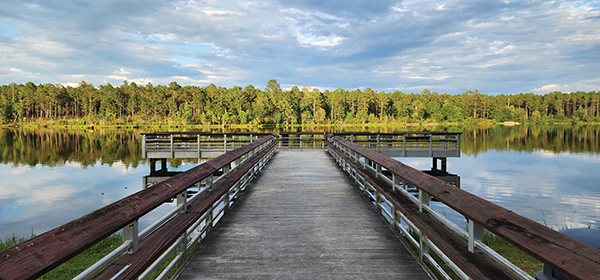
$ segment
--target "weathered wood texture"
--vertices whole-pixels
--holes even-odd
[[[412,185],[416,186],[466,217],[507,241],[571,279],[580,279],[585,280],[600,279],[600,250],[587,245],[506,209],[403,164],[395,160],[336,136],[330,136],[332,141],[336,141],[366,157],[390,171],[401,176]]]
[[[276,146],[277,142],[274,142],[261,152],[231,172],[230,176],[220,181],[211,192],[207,192],[201,197],[188,206],[187,212],[176,216],[147,238],[140,242],[139,249],[136,253],[124,255],[111,264],[95,277],[95,279],[112,279],[116,280],[125,279],[134,279],[142,273],[165,251],[191,226],[205,213],[210,210],[211,206],[218,200],[255,164],[272,149]],[[112,277],[124,269],[127,268],[116,277]]]
[[[203,241],[202,246],[178,279],[415,279],[430,279],[418,263],[402,244],[368,202],[352,184],[325,151],[298,151],[279,151],[238,204]]]
[[[337,154],[346,159],[347,163],[353,167],[359,174],[382,194],[393,204],[395,208],[403,214],[441,250],[462,270],[473,279],[516,279],[516,278],[490,258],[482,253],[478,253],[474,254],[468,251],[468,244],[466,240],[449,229],[439,222],[435,217],[428,213],[419,211],[419,206],[405,196],[398,192],[394,192],[389,183],[380,178],[376,178],[372,172],[363,167],[363,165],[355,162],[336,149],[332,148]]]
[[[255,148],[274,138],[272,136],[263,138],[253,143],[230,152],[215,159],[193,168],[193,172],[182,173],[142,191],[136,193],[70,222],[22,243],[0,252],[0,279],[33,279],[40,276],[129,224],[209,175]]]
[[[394,135],[413,134],[417,134],[415,135],[421,134],[442,135],[447,135],[445,134],[454,135],[459,135],[463,133],[461,132],[457,132],[435,131],[431,132],[425,131],[397,131],[399,132],[384,133],[362,132],[345,132],[335,133],[335,135],[378,135],[376,134],[383,135]]]

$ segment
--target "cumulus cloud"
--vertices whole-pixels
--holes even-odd
[[[437,92],[460,93],[473,88],[489,94],[529,92],[543,93],[547,89],[597,91],[600,84],[596,73],[600,73],[600,11],[595,2],[567,1],[439,1],[428,0],[378,1],[308,1],[268,0],[245,2],[227,0],[183,1],[100,0],[91,2],[4,0],[0,5],[0,83],[77,83],[82,80],[98,85],[107,82],[119,85],[123,80],[168,83],[172,78],[183,84],[205,85],[212,83],[227,86],[252,84],[259,87],[274,77],[282,84],[293,85],[312,84],[330,88],[372,88],[376,90],[390,90],[419,91],[425,87]]]

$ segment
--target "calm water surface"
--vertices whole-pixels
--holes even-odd
[[[57,131],[51,130],[37,131],[0,129],[0,238],[14,234],[20,236],[44,232],[140,190],[142,186],[142,177],[149,173],[149,165],[141,156],[140,131]],[[519,126],[518,127],[470,128],[455,127],[423,128],[418,130],[445,130],[464,133],[462,137],[462,158],[448,158],[448,171],[461,176],[461,188],[552,228],[600,226],[600,168],[599,127]],[[419,158],[398,158],[403,162],[421,170],[431,169],[431,159]],[[168,204],[140,219],[141,229],[167,211],[172,205]],[[459,224],[464,224],[464,219],[450,209],[436,204],[437,209]],[[195,166],[195,162],[170,161],[169,170],[186,170]],[[417,130],[414,128],[370,128],[371,131],[381,129],[385,132],[397,130]],[[366,130],[359,127],[345,130]]]

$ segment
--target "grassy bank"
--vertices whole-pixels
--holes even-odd
[[[96,244],[73,258],[47,273],[38,279],[71,279],[79,274],[122,244],[122,237],[119,235],[112,235]],[[0,241],[0,251],[4,250],[27,240],[28,238],[19,237],[13,236]]]
[[[47,273],[37,279],[46,279],[50,280],[65,279],[71,279],[78,275],[92,265],[114,250],[118,247],[123,244],[122,237],[120,234],[114,234],[94,245],[78,255]],[[14,235],[4,239],[0,239],[0,251],[2,251],[20,243],[27,241],[30,238],[18,237]],[[151,274],[148,279],[156,279],[160,273],[176,256],[177,252],[173,252],[158,269]],[[192,254],[199,244],[197,241],[188,252],[188,257]],[[174,273],[179,266],[178,264],[168,275],[166,279],[169,279]]]
[[[151,117],[147,118],[134,117],[104,118],[85,117],[83,118],[64,118],[60,119],[46,118],[31,118],[9,123],[0,123],[0,127],[39,128],[71,128],[75,129],[106,128],[157,128],[161,129],[172,128],[209,129],[229,128],[234,129],[259,129],[269,127],[291,128],[302,127],[385,127],[391,126],[396,127],[434,126],[467,125],[502,125],[506,123],[487,119],[467,119],[457,122],[441,122],[429,119],[425,120],[398,120],[367,122],[346,122],[342,121],[314,123],[313,122],[292,124],[251,122],[246,124],[236,123],[220,123],[222,124],[190,122],[185,120],[179,119]],[[524,124],[598,124],[593,122],[574,122],[570,120],[562,120],[564,121],[540,122],[524,122]],[[520,124],[511,122],[509,125]]]

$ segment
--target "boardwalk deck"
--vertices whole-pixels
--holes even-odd
[[[371,205],[352,184],[325,151],[279,151],[256,181],[234,208],[205,239],[202,246],[178,279],[357,279],[431,279],[373,209]]]

